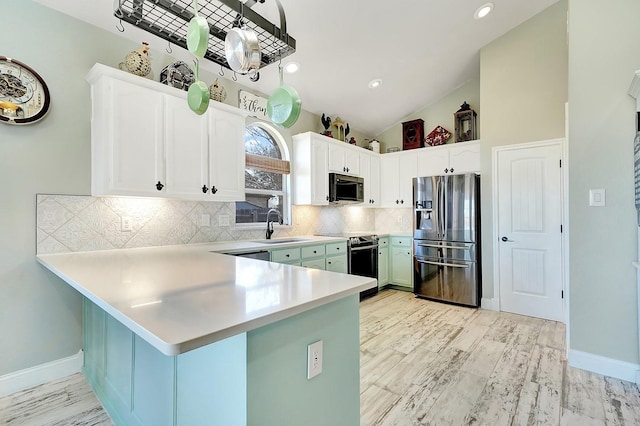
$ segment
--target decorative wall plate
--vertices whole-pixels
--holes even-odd
[[[50,104],[50,96],[48,88],[45,82],[39,74],[27,65],[8,57],[0,56],[0,122],[11,124],[31,124],[41,119],[47,114]]]

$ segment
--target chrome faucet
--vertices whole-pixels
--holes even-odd
[[[275,209],[270,209],[267,214],[267,224],[266,235],[266,239],[271,239],[272,234],[274,233],[273,227],[273,223],[274,222],[269,219],[272,212],[276,213],[279,219],[279,224],[282,225],[283,223],[283,218],[279,210]]]

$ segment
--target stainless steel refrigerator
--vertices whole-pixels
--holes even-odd
[[[480,246],[480,198],[479,176],[474,174],[422,177],[413,179],[414,225],[414,293],[419,297],[476,307],[480,306],[481,290]]]

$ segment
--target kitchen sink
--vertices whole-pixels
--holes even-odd
[[[297,242],[312,241],[311,239],[307,238],[285,238],[283,239],[271,239],[255,240],[251,242],[253,242],[263,244],[281,244]]]

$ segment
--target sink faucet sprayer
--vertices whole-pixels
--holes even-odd
[[[268,211],[267,216],[267,224],[266,235],[266,239],[271,239],[272,234],[274,233],[273,227],[273,223],[274,222],[269,219],[272,212],[275,212],[277,215],[279,220],[279,224],[282,225],[283,223],[283,218],[279,210],[273,208]]]

